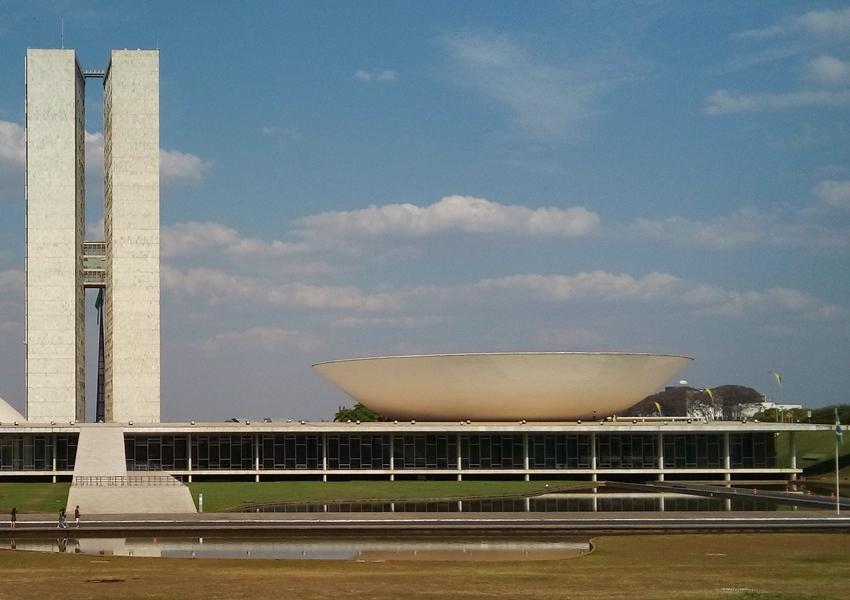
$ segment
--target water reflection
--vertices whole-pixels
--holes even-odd
[[[269,505],[244,509],[248,512],[319,513],[367,513],[371,512],[398,513],[477,513],[500,512],[514,513],[521,512],[553,513],[598,512],[652,512],[765,511],[788,510],[774,502],[743,498],[700,497],[682,494],[656,493],[566,493],[562,494],[549,494],[528,498],[495,498],[468,500],[395,502],[348,502]]]
[[[587,538],[570,538],[557,541],[522,540],[333,540],[294,541],[278,538],[86,538],[72,539],[12,541],[12,549],[48,552],[68,552],[68,547],[72,545],[76,553],[109,556],[177,557],[188,558],[238,558],[348,560],[379,561],[390,560],[508,561],[550,560],[576,557],[589,552],[591,545]]]

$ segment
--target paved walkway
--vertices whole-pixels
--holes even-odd
[[[768,531],[823,532],[850,533],[850,516],[821,511],[782,512],[773,512],[579,513],[483,513],[476,515],[451,513],[223,513],[154,515],[118,514],[85,516],[79,530],[71,526],[67,531],[68,536],[112,534],[119,537],[162,533],[193,535],[286,532],[299,535],[371,534],[380,535],[414,534],[444,536],[468,535],[557,534],[584,533],[592,535],[607,533],[665,533],[682,532],[719,533]],[[28,535],[56,536],[56,519],[51,515],[30,515],[19,515],[18,527],[13,532],[0,522],[0,539]]]

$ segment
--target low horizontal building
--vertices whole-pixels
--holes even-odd
[[[335,480],[363,478],[410,479],[451,479],[478,478],[522,479],[653,480],[694,479],[723,481],[795,478],[801,471],[794,457],[796,432],[832,430],[830,425],[735,422],[706,422],[651,418],[630,420],[604,420],[591,422],[479,423],[364,422],[360,423],[165,423],[122,426],[128,474],[163,473],[188,481],[241,479],[258,481],[294,479]],[[81,425],[4,424],[0,424],[0,479],[72,480]],[[777,464],[777,438],[786,433],[791,458],[789,464]],[[116,427],[112,424],[83,424],[85,428]]]

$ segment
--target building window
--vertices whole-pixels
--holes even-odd
[[[212,434],[208,435],[196,435],[192,437],[192,468],[200,470],[210,469],[233,470],[249,470],[253,468],[253,436],[235,434],[231,435],[225,434],[219,435]]]
[[[328,434],[327,444],[328,450],[328,469],[390,469],[390,436],[374,434],[350,435]]]
[[[186,470],[188,466],[187,454],[188,440],[187,435],[177,435],[175,436],[125,436],[125,454],[128,471]]]
[[[566,469],[589,468],[591,464],[590,435],[566,434],[530,434],[528,438],[529,464],[530,469]]]
[[[483,434],[479,435],[460,435],[462,469],[524,469],[523,440],[523,435],[499,434]]]
[[[665,434],[663,438],[664,448],[664,468],[722,468],[724,464],[723,451],[723,434]]]
[[[394,468],[399,469],[455,469],[457,464],[457,436],[448,434],[427,434],[423,435],[404,435],[396,436],[394,442]]]
[[[265,434],[260,436],[260,443],[258,448],[259,456],[259,464],[261,469],[317,469],[321,467],[321,440],[319,434]]]
[[[55,436],[43,434],[24,434],[14,435],[0,435],[0,470],[10,471],[49,471],[53,469],[54,443],[57,449],[57,470],[72,470],[76,452],[76,445],[77,435],[59,435]]]
[[[597,434],[596,441],[597,468],[655,468],[655,458],[657,454],[657,436],[650,434],[613,434],[609,435]]]
[[[730,464],[732,468],[774,468],[776,464],[775,437],[774,432],[754,432],[750,433],[730,433]]]

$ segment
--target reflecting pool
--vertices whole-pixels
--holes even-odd
[[[62,538],[47,540],[10,540],[11,549],[61,553],[76,553],[101,556],[131,556],[197,558],[290,559],[377,561],[399,560],[484,561],[523,561],[564,559],[580,556],[590,551],[591,545],[587,538],[566,538],[555,541],[537,540],[444,540],[438,539],[408,540],[402,539],[346,540],[290,540],[280,537],[135,538]]]

